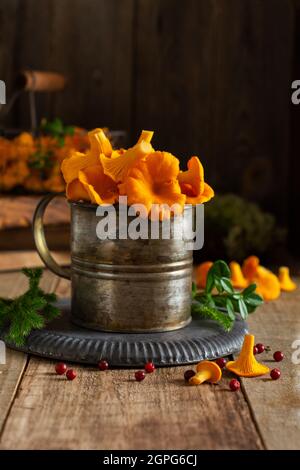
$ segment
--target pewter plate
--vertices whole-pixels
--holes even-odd
[[[245,321],[236,321],[233,330],[227,334],[214,322],[206,319],[194,318],[188,326],[179,330],[161,333],[109,333],[90,330],[74,325],[70,320],[70,299],[62,299],[56,304],[62,310],[62,316],[48,325],[45,329],[33,331],[29,336],[26,343],[22,348],[18,348],[11,344],[6,345],[12,348],[20,350],[27,353],[58,360],[91,364],[96,364],[101,359],[106,359],[112,367],[141,367],[149,360],[153,361],[156,366],[172,366],[184,364],[195,363],[205,359],[213,359],[231,354],[240,350],[247,327]],[[3,330],[0,334],[0,339],[4,339],[5,333]]]

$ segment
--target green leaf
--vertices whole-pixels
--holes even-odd
[[[245,300],[246,304],[247,304],[251,306],[256,307],[260,306],[263,302],[263,299],[258,294],[252,293],[252,294],[248,296]]]
[[[223,276],[220,280],[220,283],[224,291],[230,294],[234,293],[234,290],[230,280],[224,277]]]
[[[241,299],[242,298],[242,294],[238,292],[234,292],[233,296],[232,294],[232,299],[237,300]]]
[[[232,302],[228,296],[226,299],[226,306],[229,318],[230,317],[234,322],[235,320],[235,315],[234,308]]]
[[[197,294],[197,288],[195,283],[193,281],[192,286],[192,298],[194,299]]]
[[[214,282],[215,286],[219,293],[222,293],[223,292],[223,288],[221,282],[222,281],[218,278],[215,278]]]
[[[230,269],[226,262],[222,260],[216,260],[210,269],[213,273],[215,277],[221,278],[224,277],[230,279],[231,274]]]
[[[253,293],[256,289],[257,285],[254,283],[250,285],[242,291],[242,292],[244,298]]]
[[[238,301],[239,313],[240,313],[242,318],[245,319],[247,318],[248,314],[247,306],[242,298],[241,297]]]
[[[205,290],[206,293],[210,293],[213,289],[215,286],[215,280],[213,272],[210,270],[212,269],[211,267],[209,271],[208,271]]]

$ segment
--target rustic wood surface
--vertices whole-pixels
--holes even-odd
[[[130,135],[129,142],[134,142],[142,127],[156,130],[154,141],[155,147],[172,151],[185,162],[190,155],[199,154],[205,164],[207,179],[217,191],[225,190],[238,192],[272,209],[285,221],[288,216],[287,203],[294,206],[297,215],[298,205],[290,192],[298,187],[297,171],[290,171],[291,138],[290,131],[290,113],[300,108],[291,104],[291,82],[299,77],[299,70],[294,68],[294,61],[299,62],[296,47],[298,16],[295,0],[185,0],[58,0],[0,0],[0,64],[1,78],[6,81],[10,97],[16,72],[23,67],[61,72],[70,78],[65,91],[57,93],[40,93],[37,97],[38,117],[61,117],[65,122],[91,128],[97,126],[108,126],[112,129],[126,129]],[[10,118],[10,124],[23,127],[29,125],[28,97],[26,93],[13,109]],[[293,132],[297,140],[299,124],[298,119]],[[295,144],[295,159],[299,153]]]
[[[36,195],[16,196],[0,195],[0,250],[31,250],[35,248],[32,231],[32,220],[35,209],[42,196]],[[70,220],[70,210],[66,199],[62,197],[56,197],[49,205],[45,213],[44,222],[47,241],[51,249],[60,250],[66,250],[69,246],[70,228],[69,224]]]
[[[250,331],[255,334],[257,340],[269,345],[273,351],[279,349],[285,351],[286,357],[282,363],[273,364],[271,352],[258,357],[271,367],[281,367],[282,378],[275,382],[268,378],[242,379],[242,391],[235,393],[229,391],[228,384],[232,376],[228,373],[224,373],[221,383],[214,386],[206,384],[198,387],[187,387],[183,381],[183,373],[188,367],[163,368],[148,376],[144,382],[138,383],[133,380],[133,371],[124,369],[101,372],[92,367],[73,365],[79,375],[74,382],[68,382],[65,378],[54,375],[54,361],[30,357],[7,350],[7,364],[0,366],[0,392],[1,396],[0,415],[0,448],[5,449],[168,449],[292,449],[299,448],[300,437],[299,394],[299,365],[291,363],[292,345],[300,330],[300,292],[285,294],[277,301],[265,305],[250,320]],[[0,295],[14,296],[25,290],[25,279],[17,271],[0,273]],[[70,283],[65,280],[60,280],[46,271],[42,281],[49,291],[55,289],[58,295],[64,297],[70,294]]]
[[[0,260],[0,270],[4,270],[9,271],[20,269],[24,267],[33,267],[44,266],[44,264],[39,256],[36,251],[1,251]],[[54,257],[58,264],[65,266],[70,263],[70,253],[66,252],[52,252],[53,257]]]
[[[37,205],[42,196],[8,196],[0,195],[0,230],[4,230],[31,226],[33,215]],[[70,220],[70,210],[64,197],[56,197],[49,205],[45,214],[45,220],[44,218],[45,225],[53,225],[68,224]]]

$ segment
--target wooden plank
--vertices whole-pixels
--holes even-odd
[[[31,224],[36,207],[42,196],[0,196],[0,250],[30,250],[34,248],[34,243]],[[45,213],[44,222],[46,229],[46,238],[51,249],[62,250],[69,248],[70,229],[69,225],[70,221],[70,209],[66,200],[61,197],[56,197],[49,205]]]
[[[0,196],[0,230],[18,228],[29,227],[31,224],[34,212],[42,196]],[[52,201],[46,211],[44,221],[46,226],[47,225],[68,224],[70,220],[70,210],[68,204],[65,199],[61,197],[58,197]]]
[[[17,352],[10,349],[6,348],[6,364],[0,364],[0,435],[1,435],[8,414],[17,393],[27,362],[27,355],[22,353]],[[19,272],[3,273],[0,273],[0,297],[8,297],[13,298],[19,295],[27,289],[27,281],[24,275]],[[55,290],[58,280],[56,276],[48,272],[45,272],[42,279],[41,286],[47,291]]]
[[[20,392],[16,398],[5,427],[1,442],[2,449],[156,449],[260,449],[262,445],[253,423],[246,403],[242,394],[228,391],[228,379],[223,379],[221,385],[216,386],[204,385],[200,387],[186,386],[183,381],[184,367],[161,369],[148,376],[143,383],[138,383],[133,380],[133,370],[118,370],[102,372],[86,367],[75,366],[79,376],[75,381],[69,382],[63,377],[59,377],[54,374],[54,362],[32,358],[25,374]]]
[[[47,0],[40,2],[29,0],[22,5],[22,22],[20,26],[20,48],[17,61],[20,65],[57,71],[70,78],[66,90],[48,97],[38,95],[39,117],[45,116],[49,118],[59,116],[68,123],[80,125],[88,128],[106,126],[113,128],[126,129],[130,126],[131,106],[132,40],[132,28],[133,0],[88,0],[62,0],[58,2]],[[23,100],[20,112],[20,122],[28,121],[28,110],[27,101]]]
[[[5,421],[15,396],[27,363],[27,355],[22,353],[7,349],[6,352],[6,364],[0,364],[0,436],[2,431]]]
[[[269,376],[259,378],[242,380],[251,408],[267,449],[273,450],[278,449],[299,449],[300,435],[300,416],[299,412],[300,400],[299,392],[300,386],[300,353],[296,357],[296,351],[300,349],[300,289],[294,293],[282,294],[279,300],[264,305],[251,317],[249,322],[250,332],[255,335],[256,341],[271,346],[272,352],[262,354],[257,357],[261,362],[265,362],[270,368],[279,368],[283,376],[277,381],[272,381]],[[285,359],[277,364],[273,359],[273,354],[277,350],[284,351]],[[295,343],[293,349],[293,342],[298,340],[297,350]],[[295,355],[293,364],[292,357],[293,352]]]
[[[169,150],[184,161],[191,155],[200,155],[206,170],[207,180],[219,191],[238,193],[271,209],[285,220],[287,216],[288,175],[289,165],[288,161],[289,141],[290,93],[293,45],[293,9],[291,1],[271,0],[250,0],[208,1],[189,0],[185,2],[170,0],[156,1],[142,0],[137,3],[137,17],[135,107],[134,133],[137,134],[141,126],[156,130],[154,141],[155,147]]]
[[[300,232],[298,209],[300,197],[300,191],[298,177],[300,170],[299,156],[300,148],[299,136],[300,116],[300,105],[296,105],[291,103],[291,121],[290,125],[291,139],[290,159],[289,188],[289,241],[294,254],[300,255],[300,248],[299,244]],[[300,64],[298,59],[300,52],[300,0],[294,0],[295,8],[294,35],[293,71],[292,81],[300,79]],[[294,92],[294,90],[290,89],[290,93]]]
[[[13,91],[13,84],[15,72],[15,54],[17,53],[16,46],[18,30],[18,24],[17,20],[20,6],[20,0],[2,0],[0,3],[0,78],[5,81],[6,87],[6,103],[8,103]],[[1,121],[1,126],[5,124],[8,126],[13,124],[13,114],[8,114],[3,122]],[[0,109],[2,112],[2,108],[0,105]]]
[[[44,267],[44,264],[39,256],[36,251],[2,251],[0,257],[0,270],[4,271],[13,270],[18,270],[24,267],[36,267],[40,266]],[[65,252],[52,252],[53,256],[60,265],[66,265],[70,264],[70,257],[69,253]]]

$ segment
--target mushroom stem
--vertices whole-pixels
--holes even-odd
[[[211,372],[208,370],[203,370],[201,371],[196,373],[189,381],[190,384],[193,385],[198,385],[204,382],[209,380],[211,377]]]
[[[269,368],[264,365],[259,363],[255,358],[253,353],[254,341],[254,336],[250,334],[245,334],[244,340],[242,348],[239,357],[234,361],[230,361],[226,364],[226,368],[239,376],[250,377],[254,377],[258,376],[263,375],[269,372]]]

